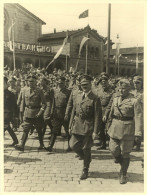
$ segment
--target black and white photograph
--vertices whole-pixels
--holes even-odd
[[[2,175],[0,179],[0,184],[2,193],[36,192],[41,193],[63,192],[70,193],[78,192],[117,193],[145,193],[144,178],[144,141],[145,137],[144,132],[144,78],[145,72],[144,68],[145,26],[145,9],[147,5],[146,1],[86,1],[58,1],[44,1],[18,1],[1,1],[2,15],[2,30],[1,75],[2,79],[1,98],[1,107],[3,118],[1,122],[1,161]]]

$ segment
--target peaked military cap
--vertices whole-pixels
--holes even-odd
[[[130,88],[130,81],[127,79],[120,79],[119,84],[119,86],[122,86],[126,88]]]
[[[15,83],[16,79],[15,77],[11,77],[9,80],[9,82],[13,82],[14,81]]]
[[[143,78],[142,77],[138,75],[139,76],[134,76],[133,81],[134,82],[138,82],[142,83],[143,82]]]
[[[28,81],[32,81],[37,80],[37,77],[34,75],[29,75],[27,78]]]
[[[80,82],[81,84],[85,84],[92,83],[90,82],[94,79],[90,76],[85,74],[81,76],[80,78]]]
[[[57,79],[58,84],[59,83],[62,83],[66,80],[65,77],[61,76],[60,75]]]

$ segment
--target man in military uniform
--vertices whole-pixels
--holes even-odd
[[[126,177],[126,176],[130,161],[130,153],[132,150],[134,142],[134,136],[136,136],[136,138],[140,140],[140,138],[142,135],[142,107],[140,101],[134,98],[134,96],[129,92],[130,90],[130,82],[126,79],[121,79],[119,83],[119,89],[120,95],[116,96],[113,100],[113,101],[110,113],[110,118],[112,119],[112,123],[108,131],[108,133],[110,137],[109,147],[111,152],[115,159],[115,163],[119,163],[121,165],[120,176],[120,184],[124,184],[127,182]]]
[[[7,77],[4,77],[4,131],[8,131],[13,140],[13,142],[11,146],[16,146],[14,145],[18,144],[18,140],[15,134],[10,125],[10,122],[13,121],[18,118],[18,110],[16,102],[15,96],[12,92],[8,90],[8,83],[7,85],[8,80]]]
[[[61,127],[63,126],[67,135],[68,139],[69,139],[68,125],[67,121],[64,121],[64,117],[68,100],[70,95],[70,90],[66,89],[65,84],[65,77],[61,76],[59,76],[57,80],[57,85],[58,85],[56,89],[54,89],[54,95],[53,106],[51,116],[52,114],[52,119],[53,133],[52,133],[49,145],[50,146],[46,149],[50,152],[51,152],[55,142],[56,138],[56,136],[60,136],[61,134]]]
[[[16,78],[12,77],[11,77],[8,82],[9,82],[9,85],[8,90],[12,92],[14,95],[17,102],[19,91],[19,90],[16,85]],[[12,122],[12,127],[13,131],[17,131],[17,129],[19,126],[19,118],[17,118],[17,120],[10,121]]]
[[[40,83],[42,91],[43,91],[46,103],[46,108],[44,112],[43,119],[44,117],[44,124],[43,133],[43,137],[45,134],[47,125],[48,125],[51,131],[51,135],[52,133],[52,129],[53,129],[51,121],[52,116],[51,116],[53,104],[54,94],[53,88],[52,90],[49,86],[49,81],[44,77],[40,79]]]
[[[81,176],[80,179],[86,179],[88,176],[88,171],[91,160],[91,148],[93,144],[93,140],[92,137],[94,131],[97,131],[96,132],[100,131],[102,118],[101,108],[101,104],[99,99],[91,90],[91,83],[92,79],[91,77],[87,75],[83,75],[81,78],[81,85],[82,91],[77,94],[75,98],[74,107],[74,116],[72,126],[71,128],[72,134],[70,141],[70,146],[72,149],[74,151],[83,159],[84,163],[83,171]]]
[[[38,88],[37,89],[37,84],[36,77],[32,75],[28,77],[29,85],[29,87],[24,91],[22,99],[22,102],[24,110],[24,116],[23,129],[23,133],[21,145],[15,148],[21,151],[24,151],[24,147],[27,139],[28,138],[28,134],[32,126],[34,125],[37,131],[39,138],[40,145],[39,149],[43,149],[44,148],[42,131],[43,125],[43,115],[46,105],[45,98],[42,90]]]
[[[107,134],[106,129],[107,118],[108,116],[105,112],[106,110],[113,93],[113,91],[110,86],[108,82],[109,76],[106,74],[102,74],[100,78],[101,90],[99,90],[98,95],[99,99],[100,98],[102,109],[102,126],[101,130],[98,135],[98,138],[100,141],[101,146],[97,149],[106,149],[106,138]],[[93,132],[96,134],[97,134],[97,132]]]
[[[144,109],[143,100],[143,78],[141,76],[137,75],[138,76],[134,76],[133,80],[134,88],[133,92],[132,92],[135,98],[140,100],[142,107],[142,113]],[[139,151],[141,146],[141,138],[140,140],[135,137],[134,146],[136,146],[135,149],[137,151]],[[143,123],[143,117],[142,119],[142,125]]]

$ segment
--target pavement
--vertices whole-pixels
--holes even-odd
[[[79,178],[82,172],[83,165],[83,161],[75,157],[75,152],[66,152],[67,146],[67,140],[60,136],[58,136],[52,153],[47,152],[46,150],[38,151],[39,143],[36,132],[29,136],[25,148],[24,152],[17,151],[14,147],[8,147],[12,142],[11,138],[6,131],[4,141],[4,192],[140,192],[140,193],[144,192],[144,171],[141,160],[144,154],[143,149],[144,147],[142,142],[141,151],[137,152],[133,150],[131,154],[131,160],[127,175],[128,179],[127,184],[123,185],[119,184],[119,179],[118,181],[120,166],[119,164],[115,164],[109,149],[105,150],[97,150],[96,146],[92,146],[92,160],[89,171],[89,177],[85,180],[80,180]],[[48,135],[49,130],[47,130],[44,139],[44,143],[47,148],[49,142]],[[21,139],[22,133],[21,127],[16,133],[19,140]]]

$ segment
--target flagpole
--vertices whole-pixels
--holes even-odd
[[[137,44],[136,51],[136,73],[138,73],[138,46]]]
[[[67,57],[68,59],[67,52],[67,44],[66,46],[66,71],[67,73],[68,69],[67,59],[68,61]],[[66,37],[68,37],[68,30],[66,33]]]
[[[106,73],[110,74],[109,73],[110,59],[110,34],[111,20],[111,5],[109,2],[108,7],[108,33],[107,37],[108,35],[107,42],[108,40],[107,45],[107,58],[106,69]]]
[[[14,67],[14,71],[16,69],[15,60],[15,48],[14,35],[14,29],[12,26],[12,32],[13,44],[13,59]],[[12,18],[12,25],[13,26],[13,22],[14,22]]]
[[[88,64],[87,63],[88,51],[88,41],[86,44],[86,63],[85,70],[85,74],[87,74],[87,68]],[[88,37],[88,32],[87,34],[87,39]]]

